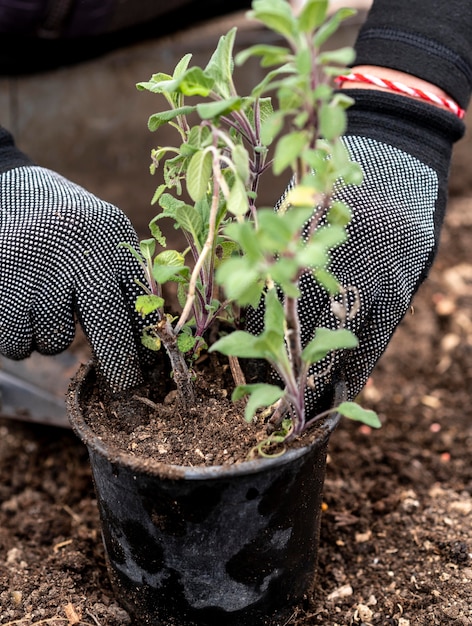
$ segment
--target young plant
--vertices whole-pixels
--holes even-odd
[[[344,203],[332,200],[334,185],[361,183],[363,173],[351,162],[340,139],[346,125],[345,111],[352,100],[334,91],[329,82],[353,59],[350,47],[322,53],[319,49],[353,11],[344,8],[328,18],[328,0],[308,0],[297,15],[286,0],[254,0],[250,16],[278,36],[282,45],[257,44],[233,57],[236,27],[220,38],[216,49],[205,68],[190,65],[191,54],[184,56],[171,75],[158,73],[136,87],[163,95],[169,108],[150,117],[148,127],[154,132],[166,123],[177,130],[177,146],[160,146],[152,151],[152,174],[160,167],[164,178],[152,198],[162,209],[150,224],[152,238],[141,242],[139,251],[132,250],[145,267],[147,278],[146,294],[138,298],[136,307],[144,316],[154,312],[159,321],[149,326],[142,341],[152,349],[166,348],[184,411],[194,402],[192,363],[204,349],[225,353],[238,375],[233,400],[247,397],[245,417],[250,421],[259,409],[270,407],[276,411],[272,421],[283,426],[281,440],[298,436],[320,416],[310,417],[306,414],[306,394],[317,379],[310,376],[313,366],[337,350],[355,348],[358,339],[340,323],[339,329],[317,328],[311,341],[303,347],[297,307],[300,278],[309,271],[333,298],[344,290],[329,270],[331,251],[345,241],[351,211]],[[257,206],[260,177],[268,170],[291,181],[276,209]],[[238,94],[233,77],[234,64],[240,65],[257,56],[267,75],[245,96]],[[280,384],[245,384],[237,359],[265,359],[277,374]],[[167,217],[186,235],[186,251],[168,250],[158,222]],[[377,428],[380,424],[375,414],[347,401],[332,409]],[[162,286],[169,281],[176,282],[182,311],[176,319],[165,312]],[[242,328],[245,310],[264,306],[264,328],[256,335]],[[211,328],[221,318],[229,331],[210,346],[206,342]]]

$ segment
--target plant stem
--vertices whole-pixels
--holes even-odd
[[[170,359],[174,381],[179,391],[178,398],[181,409],[186,412],[195,404],[195,393],[191,375],[183,354],[179,349],[177,343],[177,334],[168,319],[165,318],[156,324],[156,330],[163,344]]]
[[[209,223],[208,234],[205,243],[194,267],[192,273],[189,283],[187,299],[183,310],[175,327],[176,336],[180,331],[190,315],[195,298],[196,290],[196,286],[200,272],[204,264],[206,257],[213,247],[214,243],[216,224],[216,220],[219,207],[218,197],[219,193],[218,179],[215,175],[214,180],[214,187],[212,199],[212,203],[209,218]],[[219,163],[214,164],[214,167],[219,168]],[[214,155],[214,162],[218,159]]]

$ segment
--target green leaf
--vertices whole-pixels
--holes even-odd
[[[265,146],[270,146],[274,138],[278,136],[283,127],[284,121],[284,117],[282,113],[277,112],[273,113],[264,120],[261,126],[261,138]]]
[[[294,131],[281,137],[277,144],[274,157],[273,171],[276,176],[282,173],[287,168],[296,162],[296,160],[305,147],[307,142],[307,136],[305,132],[301,131]]]
[[[324,65],[328,63],[334,63],[338,64],[342,66],[346,66],[351,65],[355,58],[355,53],[352,47],[347,46],[334,50],[326,51],[319,54],[318,59],[319,62]],[[339,67],[338,72],[339,74]]]
[[[229,98],[231,92],[233,65],[233,49],[237,28],[234,27],[224,35],[220,37],[216,48],[205,68],[205,73],[213,79],[215,92],[225,98]]]
[[[192,53],[187,53],[179,60],[174,70],[173,75],[174,78],[178,78],[184,74],[187,69],[189,64],[192,57]]]
[[[152,328],[148,329],[145,329],[141,337],[141,343],[147,348],[153,351],[159,351],[161,346],[161,341],[158,335],[152,331]]]
[[[151,259],[155,251],[156,242],[155,239],[148,239],[142,240],[139,244],[141,253],[145,260],[149,260]]]
[[[233,147],[232,153],[232,159],[236,168],[237,174],[241,181],[245,184],[249,181],[250,173],[249,156],[248,152],[243,145],[238,144]]]
[[[348,8],[341,8],[329,19],[322,24],[315,34],[313,41],[314,47],[319,48],[324,43],[333,35],[344,20],[356,14],[358,12],[354,9]]]
[[[351,349],[357,347],[358,343],[357,337],[350,331],[346,329],[342,329],[332,330],[324,327],[316,328],[315,336],[307,345],[302,352],[302,358],[304,362],[311,365],[321,360],[334,350],[345,349]]]
[[[329,2],[326,0],[308,0],[304,5],[298,19],[300,28],[303,32],[309,33],[321,25],[325,20]]]
[[[147,295],[139,295],[136,299],[135,305],[135,309],[143,318],[147,315],[164,306],[164,299],[156,295],[151,294]]]
[[[155,93],[161,93],[162,91],[161,84],[175,84],[170,74],[160,72],[153,75],[149,81],[141,81],[136,84],[136,88],[140,91],[146,90]]]
[[[334,106],[329,103],[323,103],[318,113],[319,121],[319,134],[329,141],[333,140],[342,135],[346,131],[347,120],[345,111],[340,107]]]
[[[239,178],[236,178],[230,191],[229,197],[227,201],[227,208],[230,213],[236,216],[242,216],[246,214],[249,207],[248,202],[248,198],[245,185]]]
[[[258,409],[262,407],[268,407],[272,405],[285,395],[285,391],[278,386],[262,383],[257,384],[243,385],[236,387],[232,395],[233,403],[248,395],[250,396],[245,408],[245,418],[247,422],[251,422]]]
[[[289,54],[289,48],[267,44],[256,44],[238,53],[235,61],[237,65],[243,65],[250,57],[262,57],[261,64],[262,67],[268,67],[285,63]]]
[[[177,337],[177,344],[179,351],[184,354],[190,351],[194,346],[196,342],[196,338],[192,335],[188,333],[182,332]]]
[[[184,264],[184,257],[180,252],[173,250],[165,250],[159,254],[154,258],[153,271],[153,276],[158,284],[163,284],[179,275],[183,273],[188,272],[188,268]]]
[[[199,249],[200,239],[204,229],[202,217],[196,209],[189,205],[185,204],[178,207],[175,212],[175,219],[181,228],[191,235],[192,240],[193,240]]]
[[[260,276],[258,271],[247,257],[234,257],[226,260],[216,269],[216,279],[218,283],[223,286],[225,295],[231,300],[235,301],[241,306],[249,306],[257,307],[263,288],[264,283]]]
[[[166,238],[157,224],[156,216],[149,224],[149,228],[152,235],[155,240],[164,248],[166,247]]]
[[[352,420],[361,422],[373,428],[380,428],[382,425],[378,416],[373,410],[364,409],[361,406],[354,402],[342,402],[336,409],[336,411]]]
[[[283,343],[284,337],[285,318],[283,306],[278,296],[276,288],[268,289],[265,295],[264,327],[264,334],[271,330]]]
[[[212,174],[212,154],[207,150],[203,150],[195,153],[192,157],[189,164],[186,179],[188,192],[193,201],[196,202],[202,198],[203,198],[207,191],[209,182]]]
[[[184,106],[177,108],[158,113],[152,114],[149,118],[148,123],[148,127],[151,132],[158,130],[162,126],[168,123],[172,120],[179,116],[188,115],[192,114],[196,109],[196,105],[192,106]]]
[[[207,97],[211,92],[214,85],[214,80],[209,76],[199,67],[192,67],[185,71],[185,73],[180,77],[178,87],[180,92],[187,96],[198,96]]]
[[[248,13],[248,17],[258,20],[264,24],[270,29],[280,34],[290,40],[296,31],[295,20],[290,7],[289,3],[284,0],[253,0],[252,7],[253,10]]]
[[[296,255],[297,267],[307,268],[324,267],[328,264],[329,257],[324,246],[319,244],[320,243],[310,241],[298,250]]]
[[[196,109],[198,114],[202,120],[207,120],[220,117],[220,116],[227,115],[236,110],[241,110],[242,98],[238,96],[235,96],[227,99],[208,103],[201,103],[196,106]]]
[[[223,337],[218,340],[209,348],[209,352],[218,351],[227,356],[234,356],[240,358],[264,358],[265,351],[262,347],[258,346],[255,336],[245,331],[236,330]]]
[[[242,258],[246,259],[249,267],[262,259],[263,254],[260,248],[260,243],[255,230],[252,224],[246,221],[239,223],[234,222],[227,225],[224,230],[225,235],[230,239],[238,243],[241,249],[243,254]],[[245,267],[241,266],[240,273],[242,274]],[[237,265],[235,265],[234,270],[237,270]]]
[[[329,210],[327,216],[327,222],[330,224],[339,226],[344,227],[348,225],[351,220],[352,214],[351,210],[347,204],[341,201],[334,201]]]
[[[339,283],[335,276],[325,268],[319,267],[314,269],[313,275],[320,286],[324,287],[329,294],[333,295],[339,292]]]
[[[329,250],[345,242],[347,238],[347,234],[345,228],[341,226],[329,224],[321,227],[313,233],[312,242],[316,243],[323,247],[325,250]]]

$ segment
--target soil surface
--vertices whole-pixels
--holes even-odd
[[[377,431],[344,420],[330,441],[315,600],[295,608],[285,626],[331,626],[366,625],[397,626],[472,625],[472,415],[470,400],[472,375],[472,197],[452,196],[439,254],[430,276],[415,298],[412,312],[405,318],[361,396],[362,404],[377,411],[384,425]],[[96,504],[86,450],[70,430],[0,419],[0,624],[28,626],[127,626],[133,623],[111,591],[106,570]]]

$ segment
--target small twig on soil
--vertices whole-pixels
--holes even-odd
[[[82,523],[82,518],[71,509],[71,507],[66,504],[61,507],[71,516],[74,521],[78,524]]]
[[[101,624],[94,614],[93,614],[88,610],[86,610],[87,615],[91,617],[97,626],[101,626]]]
[[[135,394],[134,396],[133,394],[133,399],[135,399],[147,405],[153,409],[158,411],[158,405],[151,400],[145,397],[139,396]]]
[[[284,622],[283,626],[287,626],[290,622],[296,615],[296,612],[295,612]]]
[[[70,539],[58,543],[54,545],[53,550],[54,553],[56,553],[61,549],[64,547],[73,543],[73,541],[74,540]]]

